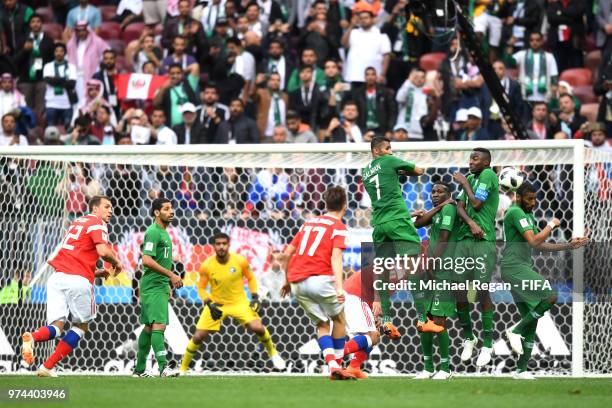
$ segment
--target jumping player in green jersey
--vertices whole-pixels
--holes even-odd
[[[496,214],[499,203],[499,186],[497,174],[490,168],[491,160],[491,154],[489,150],[481,148],[475,148],[471,153],[469,161],[469,169],[470,173],[467,178],[459,172],[455,172],[453,176],[456,182],[460,184],[462,190],[458,198],[457,211],[463,222],[457,234],[457,243],[455,251],[455,258],[475,267],[454,270],[453,279],[458,282],[471,283],[490,283],[496,263]],[[493,333],[493,321],[494,307],[488,290],[478,290],[477,295],[481,310],[483,342],[476,364],[480,368],[491,362]],[[457,305],[457,314],[463,330],[464,337],[463,350],[461,354],[461,360],[465,362],[471,360],[476,340],[473,332],[469,304],[466,291],[457,291],[456,295]]]
[[[457,216],[456,203],[451,197],[451,188],[447,183],[437,182],[432,187],[431,200],[435,207],[415,220],[415,226],[418,228],[431,225],[428,250],[428,273],[435,283],[439,284],[450,283],[451,279],[452,269],[448,264],[453,262],[453,258],[456,235],[461,224],[459,217]],[[449,334],[445,327],[447,317],[455,316],[455,298],[450,290],[434,289],[428,293],[426,307],[427,313],[433,320],[428,320],[427,324],[433,325],[439,329],[426,332],[420,330],[421,347],[423,355],[424,369],[415,379],[425,379],[429,378],[443,380],[451,377],[449,363]],[[433,354],[433,344],[434,332],[438,340],[440,356],[439,370],[434,375]]]
[[[141,307],[140,322],[144,327],[138,339],[137,363],[134,372],[134,377],[151,377],[151,375],[145,372],[146,359],[152,346],[161,377],[175,377],[179,375],[178,371],[171,369],[167,366],[164,333],[166,326],[169,322],[168,313],[168,305],[171,288],[179,288],[183,285],[181,277],[172,272],[173,263],[172,258],[172,242],[167,230],[174,217],[174,212],[170,200],[163,198],[158,198],[153,201],[151,211],[155,221],[147,228],[142,245],[142,262],[144,274],[140,281],[140,299]]]
[[[501,271],[503,281],[512,285],[512,295],[521,315],[522,319],[514,328],[508,329],[505,333],[513,350],[520,355],[517,365],[516,379],[534,379],[533,375],[526,369],[531,355],[538,319],[555,304],[557,297],[550,284],[545,278],[535,271],[532,258],[532,248],[545,251],[561,251],[575,249],[586,245],[589,241],[586,237],[573,238],[569,243],[550,243],[544,242],[560,223],[559,219],[553,218],[542,231],[538,231],[537,223],[532,213],[536,205],[536,189],[526,181],[517,190],[515,203],[507,211],[504,218],[504,231],[505,247],[502,254]]]
[[[372,161],[362,169],[362,178],[364,186],[372,202],[372,210],[373,241],[376,248],[376,256],[393,257],[397,255],[418,256],[420,249],[420,239],[402,194],[398,177],[402,175],[413,176],[419,176],[423,174],[424,170],[415,166],[415,164],[401,160],[393,155],[389,138],[375,137],[371,142]],[[390,296],[388,290],[382,290],[377,293],[381,301],[373,304],[374,316],[382,314],[382,324],[384,333],[393,339],[400,338],[400,333],[392,323],[390,315]],[[423,310],[420,314],[421,319],[425,319],[425,314]],[[404,271],[411,275],[413,271]],[[386,283],[389,276],[384,276]]]

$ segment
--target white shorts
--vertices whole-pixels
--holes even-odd
[[[473,21],[474,25],[474,31],[486,34],[488,30],[489,44],[494,47],[498,47],[500,45],[502,29],[502,22],[500,18],[496,16],[491,15],[486,12],[484,12],[478,16],[474,17]]]
[[[314,324],[317,324],[322,321],[328,321],[331,317],[336,316],[343,310],[343,305],[337,301],[336,291],[334,284],[334,277],[327,275],[319,275],[317,276],[312,276],[300,282],[291,284],[291,290],[300,305]]]
[[[377,331],[373,314],[368,304],[355,295],[346,294],[345,299],[344,307],[346,322],[346,332],[351,338],[358,334],[363,334],[372,331]]]
[[[86,323],[94,319],[96,315],[96,308],[93,285],[85,278],[79,275],[75,275],[58,272],[54,272],[49,278],[47,284],[47,323],[49,324],[60,319],[66,321],[70,315],[73,323]]]

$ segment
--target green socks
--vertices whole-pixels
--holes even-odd
[[[546,300],[542,300],[535,308],[524,315],[522,319],[517,326],[513,329],[513,333],[524,335],[526,331],[525,329],[533,323],[537,321],[544,313],[552,307],[552,304]]]
[[[523,349],[523,353],[520,357],[517,363],[517,368],[519,372],[527,371],[528,365],[531,355],[534,344],[534,341],[536,333],[536,324],[535,324],[526,329],[526,333],[522,342]]]
[[[449,347],[450,341],[448,331],[444,331],[437,334],[438,343],[440,356],[440,370],[447,372],[450,372],[449,363]]]
[[[143,373],[146,368],[146,360],[150,350],[151,346],[151,333],[148,333],[143,329],[140,334],[138,340],[138,346],[137,361],[135,369],[135,372],[139,373]]]
[[[161,330],[153,330],[151,334],[151,343],[157,363],[158,363],[159,370],[160,374],[166,366],[167,361],[166,358],[166,352],[164,340],[164,332]]]
[[[391,303],[390,298],[389,291],[385,289],[378,291],[381,305],[382,316],[383,320],[383,324],[388,321],[391,321],[390,317],[390,313]]]
[[[483,347],[492,348],[493,330],[493,320],[494,310],[488,311],[482,311],[481,314],[482,323],[483,331]]]
[[[433,333],[429,333],[421,332],[420,334],[421,346],[423,355],[424,363],[424,369],[429,372],[433,373],[434,369],[432,357],[433,351]]]
[[[469,306],[464,310],[457,309],[457,315],[461,326],[463,330],[463,334],[465,339],[472,340],[474,339],[472,324],[470,313]]]

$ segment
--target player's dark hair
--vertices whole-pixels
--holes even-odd
[[[105,195],[98,195],[94,196],[89,200],[88,205],[89,212],[92,212],[94,207],[99,207],[102,201],[103,200],[109,200],[107,201],[111,202],[111,198]]]
[[[160,211],[164,204],[167,203],[172,203],[170,202],[172,201],[167,198],[163,197],[159,197],[152,202],[151,210],[151,214],[154,218],[155,216],[155,211]]]
[[[300,119],[301,118],[298,112],[293,110],[288,110],[286,114],[286,120]]]
[[[521,186],[517,189],[516,194],[522,196],[527,193],[536,193],[536,189],[535,189],[534,185],[526,181],[521,184]]]
[[[346,190],[341,186],[334,186],[325,191],[323,197],[328,211],[341,211],[345,206],[347,201]]]
[[[227,234],[222,232],[218,232],[214,234],[211,240],[211,244],[213,244],[219,239],[224,239],[228,241],[228,244],[230,240],[230,236]]]
[[[489,162],[490,164],[492,156],[490,151],[488,149],[479,147],[473,149],[473,152],[479,152],[485,155],[485,157]]]
[[[452,190],[452,185],[443,181],[437,181],[432,185],[437,186],[435,185],[440,185],[444,187],[449,194],[452,194],[453,188]]]
[[[371,145],[371,151],[374,151],[375,147],[376,148],[385,142],[387,142],[391,143],[391,141],[389,138],[382,136],[374,136],[376,137],[372,138],[370,145]]]

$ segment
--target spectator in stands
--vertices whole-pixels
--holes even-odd
[[[155,45],[155,38],[150,30],[145,30],[138,41],[138,46],[133,58],[134,66],[134,72],[139,73],[143,73],[143,65],[147,62],[151,62],[155,67],[157,73],[162,65],[162,50]]]
[[[612,0],[598,0],[598,10],[596,18],[598,29],[596,35],[596,46],[602,50],[603,61],[607,61],[612,53]]]
[[[243,89],[241,95],[244,105],[246,105],[251,91],[251,87],[254,86],[256,69],[255,60],[252,54],[242,48],[242,42],[237,38],[234,37],[229,39],[227,43],[227,49],[229,54],[233,55],[234,59],[233,65],[231,67],[231,72],[237,74],[243,78],[244,82]]]
[[[199,2],[192,11],[192,17],[202,23],[206,37],[210,38],[213,36],[215,27],[217,23],[221,18],[225,19],[225,6],[226,0],[212,0],[208,2]]]
[[[91,133],[91,125],[92,121],[90,115],[83,115],[76,118],[74,127],[70,135],[67,135],[65,142],[66,145],[100,145],[101,143],[99,139]]]
[[[87,80],[85,98],[79,101],[80,105],[73,115],[73,120],[81,116],[88,115],[94,118],[97,110],[100,106],[105,106],[111,109],[110,103],[103,98],[103,83],[96,79]],[[110,122],[117,125],[117,120],[114,114],[114,111],[111,110],[111,115]]]
[[[581,102],[573,93],[573,87],[566,81],[559,81],[554,93],[551,97],[548,103],[548,107],[549,111],[554,111],[559,109],[559,99],[560,95],[567,94],[571,95],[574,101],[577,110],[579,111],[581,106]]]
[[[359,109],[358,104],[354,101],[348,100],[343,104],[342,114],[340,118],[335,117],[331,119],[325,135],[325,139],[327,142],[338,143],[359,143],[363,141],[362,130],[359,126]]]
[[[16,89],[15,80],[10,73],[5,72],[0,77],[0,117],[7,113],[12,112],[19,116],[21,112],[21,107],[26,108],[26,101],[23,95]]]
[[[61,125],[68,129],[72,116],[72,105],[78,103],[78,98],[75,89],[77,76],[76,67],[65,59],[66,53],[66,46],[61,43],[56,43],[54,49],[54,61],[46,64],[43,69],[43,77],[47,84],[45,95],[46,117],[47,125]]]
[[[166,120],[169,127],[182,123],[182,114],[179,109],[185,103],[190,102],[196,105],[197,101],[195,91],[199,79],[190,73],[185,79],[183,70],[181,65],[176,63],[169,66],[168,72],[170,77],[166,83],[158,90],[153,99],[154,106],[163,109]]]
[[[131,165],[116,164],[109,167],[104,176],[106,182],[105,187],[105,194],[112,199],[114,215],[120,217],[137,217],[140,210],[142,201],[140,195],[142,184],[141,175]],[[114,224],[118,229],[122,225],[133,225],[134,221],[130,219],[124,219],[118,218]],[[121,138],[119,144],[131,144],[126,140]]]
[[[285,299],[280,295],[280,291],[286,280],[285,277],[285,273],[282,253],[278,249],[271,252],[270,267],[262,276],[260,280],[262,287],[265,288],[266,296],[270,301],[275,302],[290,301]]]
[[[552,114],[550,119],[553,125],[559,124],[563,132],[567,133],[570,138],[574,137],[580,128],[587,120],[584,116],[580,115],[575,106],[572,96],[568,94],[564,94],[559,97],[559,102],[560,110]]]
[[[609,140],[607,140],[605,131],[605,127],[603,123],[592,123],[589,128],[589,132],[586,136],[590,140],[588,143],[591,148],[598,150],[607,152],[612,154],[612,145]]]
[[[54,126],[50,126],[45,129],[43,136],[42,144],[45,145],[64,145],[60,139],[60,132],[58,128]]]
[[[25,97],[27,104],[36,115],[38,119],[42,118],[45,103],[44,100],[46,85],[43,79],[43,71],[44,65],[52,61],[54,57],[54,40],[42,31],[42,17],[37,14],[33,14],[30,18],[29,26],[31,31],[26,38],[23,46],[16,51],[14,59],[14,64],[17,69],[18,79],[18,88]]]
[[[409,138],[408,129],[406,125],[402,123],[403,124],[398,124],[394,126],[393,131],[392,140],[396,142],[402,142],[409,141]]]
[[[543,37],[541,33],[537,32],[532,32],[529,37],[529,49],[519,51],[513,55],[519,70],[519,79],[522,89],[523,98],[529,102],[538,101],[543,101],[547,102],[554,93],[557,84],[558,76],[557,63],[554,56],[550,53],[546,52],[542,49],[543,41]]]
[[[198,109],[197,115],[199,123],[202,125],[202,138],[200,143],[213,143],[214,141],[218,126],[221,122],[229,120],[230,116],[229,108],[226,105],[219,103],[219,92],[216,84],[209,82],[203,88],[200,97],[202,104]]]
[[[368,67],[365,71],[365,85],[360,87],[353,87],[348,95],[344,98],[354,100],[358,105],[358,110],[362,113],[359,118],[359,125],[361,129],[366,129],[374,131],[378,135],[391,136],[392,130],[397,118],[397,107],[392,92],[384,86],[377,83],[378,76],[374,67]]]
[[[74,32],[70,40],[67,45],[68,58],[69,62],[75,66],[77,74],[76,85],[76,90],[79,100],[83,99],[85,95],[85,85],[93,76],[98,69],[104,51],[109,48],[107,43],[90,29],[87,22],[81,21],[76,24]]]
[[[299,39],[299,45],[312,48],[316,51],[318,61],[324,61],[330,58],[339,58],[338,51],[340,47],[340,38],[335,36],[330,33],[330,26],[327,21],[327,11],[320,11],[315,13],[314,17],[308,22]],[[324,0],[318,0],[315,5],[321,4],[325,10],[327,7]]]
[[[443,93],[444,97],[442,103],[442,111],[447,119],[451,122],[455,117],[457,112],[461,107],[459,106],[462,92],[458,85],[461,81],[461,75],[467,63],[468,59],[466,52],[463,48],[459,48],[459,42],[457,38],[450,39],[449,49],[446,56],[440,64],[439,71],[443,84]]]
[[[167,0],[143,0],[143,15],[145,24],[151,27],[151,28],[157,24],[164,22],[166,18],[167,8]]]
[[[17,121],[17,117],[12,113],[7,113],[2,116],[2,133],[0,136],[0,146],[10,146],[15,145],[24,146],[28,145],[27,137],[16,132]]]
[[[0,25],[4,39],[3,43],[4,47],[3,54],[7,54],[10,56],[14,56],[22,49],[28,34],[28,24],[33,12],[32,8],[22,2],[15,0],[3,0],[3,6],[0,10]]]
[[[103,86],[103,97],[109,104],[116,118],[120,117],[121,112],[114,80],[113,79],[114,75],[117,75],[119,72],[116,66],[116,52],[110,48],[104,51],[99,70],[93,75],[93,79],[100,81]]]
[[[230,116],[229,120],[220,123],[215,136],[214,143],[229,144],[255,143],[259,143],[260,139],[260,135],[255,121],[244,114],[244,104],[241,98],[235,98],[230,103]]]
[[[96,33],[98,33],[102,23],[102,18],[100,10],[96,7],[89,4],[89,0],[79,0],[79,5],[71,9],[67,15],[66,26],[63,36],[64,41],[68,42],[72,38],[73,30],[76,30],[76,26],[80,23],[86,22],[88,26]]]
[[[532,103],[532,120],[528,122],[526,127],[531,138],[538,139],[553,139],[556,134],[561,130],[558,124],[553,125],[549,120],[548,108],[546,103],[542,101]]]
[[[258,0],[255,2],[259,5],[261,14],[260,19],[268,26],[279,20],[282,21],[284,17],[283,16],[283,10],[278,0]]]
[[[310,48],[304,48],[301,53],[300,66],[294,69],[291,73],[287,87],[287,92],[290,93],[304,86],[300,77],[301,67],[308,66],[312,67],[314,71],[314,81],[318,86],[322,86],[326,85],[326,80],[324,71],[318,67],[317,55],[314,49]]]
[[[327,114],[327,97],[319,88],[316,84],[313,75],[314,71],[312,66],[301,66],[299,75],[302,85],[297,89],[289,94],[289,108],[299,113],[302,121],[306,123],[313,129],[318,129],[323,119]]]
[[[274,128],[285,124],[287,107],[289,102],[288,96],[285,92],[281,92],[280,87],[281,81],[279,73],[271,73],[267,81],[267,87],[263,88],[257,88],[252,96],[256,109],[256,119],[257,125],[260,135],[268,140],[272,137]]]
[[[111,116],[113,112],[108,105],[100,105],[95,112],[94,120],[91,129],[91,133],[98,138],[103,145],[115,145],[115,125],[111,121]]]
[[[260,216],[264,213],[274,219],[280,219],[285,218],[294,205],[293,201],[297,198],[297,194],[289,180],[289,175],[281,168],[275,168],[273,169],[263,169],[258,172],[253,183],[250,187],[248,193],[248,200],[246,204],[245,212]]]
[[[405,124],[409,131],[409,138],[415,140],[423,140],[423,132],[420,123],[421,117],[427,114],[427,99],[423,89],[425,82],[425,72],[420,68],[414,68],[411,72],[408,78],[400,88],[397,93],[396,98],[398,105],[397,124]]]
[[[348,99],[344,96],[351,92],[351,84],[343,82],[343,80],[340,74],[340,68],[337,61],[331,59],[326,61],[324,66],[325,82],[324,88],[327,94],[329,94],[328,103],[329,115],[339,115],[342,105],[342,100]]]
[[[269,42],[268,49],[268,57],[263,59],[257,70],[258,74],[264,74],[268,78],[271,73],[276,73],[280,76],[281,84],[280,89],[282,90],[286,89],[289,81],[289,77],[294,67],[290,58],[286,58],[284,54],[284,46],[282,42],[276,39],[274,39]],[[258,80],[257,82],[262,82]]]
[[[254,1],[247,4],[245,11],[245,15],[247,22],[248,31],[252,32],[257,35],[260,40],[267,31],[268,22],[261,18],[259,5]]]
[[[30,279],[31,275],[30,271],[26,270],[16,270],[14,273],[13,279],[5,286],[0,290],[0,305],[13,304],[18,304],[22,302],[28,302],[31,297]]]
[[[199,77],[200,72],[198,63],[194,57],[186,52],[186,47],[187,41],[185,37],[181,36],[175,36],[173,43],[173,48],[174,52],[170,54],[162,61],[162,65],[160,71],[161,74],[166,74],[170,66],[174,64],[180,64],[185,73],[189,73],[194,77]]]
[[[439,96],[432,91],[427,93],[427,115],[420,117],[420,123],[423,134],[423,141],[434,141],[447,140],[450,128],[449,124],[445,119],[441,111],[441,101]]]
[[[183,117],[183,123],[176,125],[173,129],[177,138],[177,144],[201,144],[208,143],[201,123],[198,119],[196,108],[192,103],[189,102],[182,105],[181,110]]]
[[[368,8],[362,8],[362,11],[352,17],[351,23],[343,35],[341,42],[344,47],[348,49],[348,53],[344,67],[344,79],[349,82],[363,83],[363,73],[367,67],[373,67],[379,75],[379,81],[383,83],[385,82],[391,51],[391,46],[389,38],[386,34],[382,34],[378,28],[374,26],[374,12]],[[355,27],[359,24],[358,28]]]
[[[481,127],[482,119],[482,113],[480,109],[476,107],[472,107],[467,110],[467,115],[468,117],[466,122],[464,131],[459,134],[458,140],[464,141],[483,140],[487,140],[488,136],[486,130]]]
[[[598,79],[594,85],[594,93],[602,98],[600,102],[597,117],[597,121],[605,124],[606,128],[606,134],[612,135],[612,52],[603,62],[599,69]]]
[[[526,105],[522,98],[520,86],[517,81],[510,78],[506,75],[506,65],[501,61],[498,60],[493,63],[493,68],[505,91],[509,98],[509,102],[518,115],[522,120],[526,120],[530,116],[526,110]],[[493,98],[487,86],[485,86],[482,93],[483,95],[482,105],[484,109],[483,116],[483,125],[491,139],[496,140],[502,137],[505,133],[502,126],[502,113],[497,103]]]
[[[458,140],[458,135],[464,132],[466,123],[468,118],[467,111],[468,113],[468,109],[462,108],[457,111],[454,120],[451,125],[450,134],[452,140]]]
[[[152,137],[157,145],[177,145],[177,136],[173,130],[166,125],[167,122],[164,109],[160,108],[155,108],[151,116],[151,124],[153,128]],[[184,106],[188,103],[186,103],[181,106]]]
[[[169,19],[164,25],[161,42],[162,46],[172,52],[176,52],[176,46],[175,42],[177,37],[181,37],[186,41],[183,45],[183,50],[185,53],[195,57],[198,62],[204,61],[208,50],[205,33],[200,22],[190,16],[191,8],[190,0],[179,0],[178,5],[179,15]],[[175,63],[179,61],[175,57]],[[182,69],[186,69],[185,63]]]
[[[286,115],[287,129],[289,133],[289,139],[296,143],[317,143],[319,140],[312,131],[308,124],[302,123],[300,115],[296,111],[289,110]]]
[[[477,0],[473,19],[474,29],[480,41],[487,35],[489,46],[489,60],[492,62],[497,59],[498,49],[501,41],[502,31],[502,19],[508,16],[508,10],[507,3],[502,0]]]
[[[123,30],[130,24],[144,21],[142,13],[143,9],[143,0],[120,0],[116,11],[116,15],[110,20],[120,23],[120,29]]]
[[[508,41],[508,50],[507,54],[511,55],[525,48],[528,42],[530,33],[537,31],[541,28],[543,9],[537,1],[519,0],[509,0],[508,3],[510,8],[509,15],[506,19],[505,23],[511,31],[511,35]]]
[[[582,54],[585,43],[585,28],[583,22],[583,17],[585,10],[585,2],[582,0],[548,0],[547,15],[549,26],[547,39],[548,45],[552,50],[556,60],[559,73],[569,68],[579,67],[583,65],[583,59]]]
[[[293,141],[288,138],[288,131],[286,127],[282,126],[275,126],[273,130],[272,137],[268,140],[272,143],[279,144],[289,143]]]

